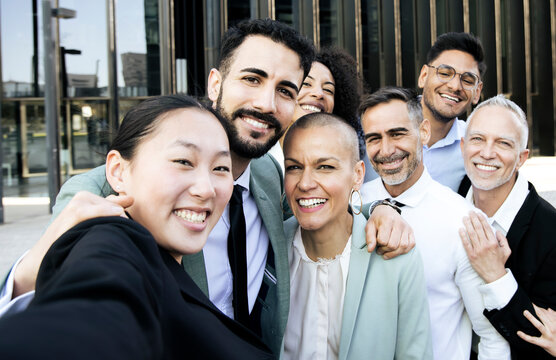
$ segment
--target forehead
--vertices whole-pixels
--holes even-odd
[[[228,151],[229,148],[227,136],[224,129],[215,116],[206,111],[190,108],[186,109],[178,109],[167,113],[157,120],[154,131],[150,135],[146,137],[142,143],[151,145],[158,149],[162,149],[176,146],[176,144],[185,143],[194,144],[204,151]],[[205,134],[211,134],[210,138]]]
[[[505,108],[493,105],[495,106],[488,106],[478,109],[468,125],[468,134],[479,133],[488,136],[511,136],[517,138],[520,134],[520,128],[513,112]]]
[[[319,62],[313,62],[309,74],[309,76],[316,80],[335,82],[332,74],[328,68],[323,64]]]
[[[458,50],[446,50],[441,53],[436,59],[431,62],[431,65],[437,66],[443,64],[451,66],[459,73],[467,72],[471,72],[477,75],[481,75],[479,73],[478,64],[475,60],[471,54]]]
[[[366,110],[362,117],[362,125],[365,133],[378,132],[385,132],[391,129],[400,128],[400,127],[410,129],[414,127],[409,117],[406,103],[400,100],[392,100],[386,103],[382,103]]]
[[[341,159],[349,159],[353,150],[347,134],[347,129],[335,124],[314,126],[307,128],[296,128],[292,134],[288,143],[284,150],[286,157],[295,158],[322,158],[335,157]]]
[[[236,74],[244,69],[253,68],[259,69],[264,71],[268,74],[270,78],[276,78],[279,80],[288,80],[299,85],[303,74],[300,58],[298,54],[283,44],[274,41],[269,37],[258,35],[246,37],[242,44],[234,51],[230,65],[229,74]]]

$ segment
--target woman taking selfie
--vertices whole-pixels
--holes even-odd
[[[54,358],[59,359],[159,359],[192,358],[252,359],[272,358],[264,344],[250,331],[221,313],[198,288],[180,265],[182,255],[200,251],[230,198],[233,187],[229,146],[224,125],[214,113],[191,98],[183,96],[163,96],[149,99],[132,109],[125,117],[106,159],[106,178],[116,192],[133,198],[133,204],[126,209],[129,219],[117,216],[90,219],[79,224],[63,234],[50,249],[42,262],[37,281],[35,298],[27,310],[0,320],[0,359],[14,359]]]

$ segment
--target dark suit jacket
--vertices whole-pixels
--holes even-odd
[[[196,358],[209,359],[250,359],[273,358],[268,349],[252,332],[223,314],[211,303],[177,262],[164,250],[159,248],[148,231],[133,221],[117,217],[91,219],[67,231],[49,250],[40,268],[35,298],[27,310],[0,320],[0,359],[7,359],[159,359]]]
[[[539,336],[540,334],[536,329],[523,315],[525,308],[534,314],[532,303],[540,307],[556,309],[556,209],[538,195],[533,185],[529,183],[529,193],[515,218],[508,232],[507,237],[512,253],[505,266],[511,270],[518,284],[518,289],[508,304],[500,310],[484,311],[485,315],[502,336],[510,343],[513,359],[553,359],[541,348],[523,341],[517,336],[516,331],[521,330],[530,335]]]

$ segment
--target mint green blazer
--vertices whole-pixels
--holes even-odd
[[[350,261],[344,303],[339,354],[339,359],[433,359],[426,287],[421,257],[415,249],[406,254],[390,260],[385,260],[374,252],[368,254],[365,238],[366,219],[362,214],[354,216]],[[293,218],[285,222],[285,232],[291,246],[298,223]]]
[[[256,202],[259,212],[268,234],[274,255],[272,260],[268,259],[263,280],[266,290],[260,292],[257,301],[261,306],[261,319],[262,339],[272,350],[275,354],[279,354],[286,325],[289,308],[289,271],[287,257],[287,244],[284,233],[283,224],[283,216],[280,204],[283,187],[282,173],[279,165],[269,154],[251,161],[250,190]],[[105,165],[96,168],[86,173],[75,176],[66,181],[57,197],[53,212],[52,220],[56,217],[78,191],[87,191],[105,197],[111,194],[115,194],[106,180],[105,173]],[[203,252],[183,257],[183,267],[208,297],[209,295]]]

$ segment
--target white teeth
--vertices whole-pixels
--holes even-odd
[[[243,120],[249,124],[254,126],[258,128],[265,129],[269,128],[269,125],[265,123],[254,120],[250,118],[243,118]]]
[[[319,108],[315,106],[311,105],[301,105],[301,108],[304,110],[312,112],[320,112],[323,111]]]
[[[175,209],[174,214],[183,219],[189,222],[198,223],[202,223],[206,220],[207,212],[200,212],[202,213],[192,211],[190,210],[176,210]]]
[[[489,171],[493,171],[497,169],[497,167],[495,166],[486,165],[482,164],[476,164],[476,167],[480,169],[481,170]]]
[[[459,99],[445,94],[441,94],[440,96],[447,99],[451,100],[455,102],[459,102],[461,100]]]
[[[328,200],[324,199],[319,199],[314,198],[310,199],[302,199],[298,200],[299,204],[303,207],[311,208],[314,207],[318,206],[325,203]]]

